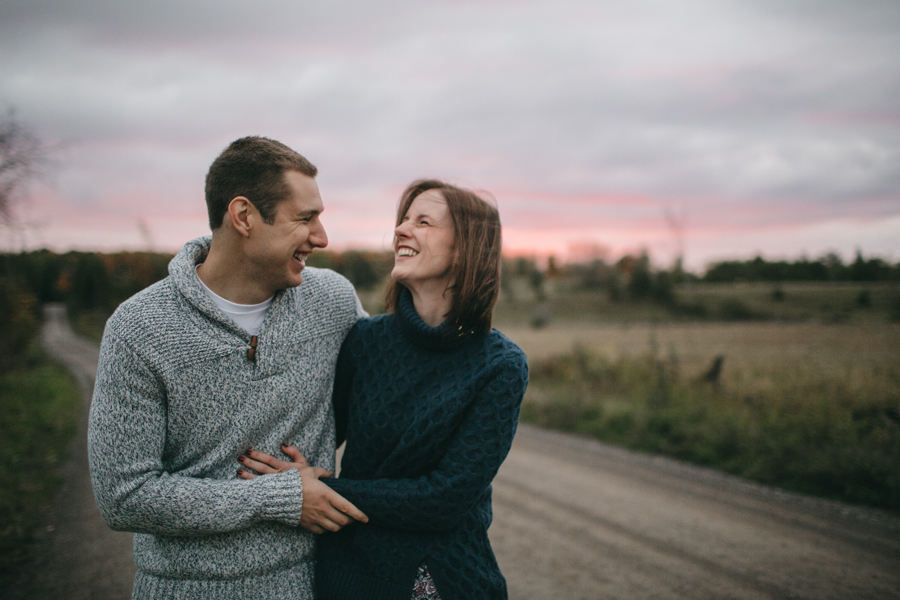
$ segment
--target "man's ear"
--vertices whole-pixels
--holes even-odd
[[[234,230],[244,237],[249,237],[251,225],[251,215],[256,209],[246,197],[238,196],[231,200],[227,209],[226,219],[230,219]]]

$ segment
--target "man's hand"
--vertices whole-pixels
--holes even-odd
[[[368,517],[351,503],[319,480],[320,472],[325,470],[310,467],[300,470],[303,488],[303,499],[300,525],[315,533],[324,533],[325,530],[335,532],[355,520],[362,522],[368,522]]]
[[[318,479],[332,476],[331,472],[318,467],[310,467],[305,458],[296,447],[282,446],[282,450],[293,462],[282,461],[262,452],[251,450],[238,459],[243,466],[260,474],[281,473],[291,469],[297,469],[301,476],[303,496],[300,525],[317,534],[327,531],[335,532],[353,521],[368,522],[366,515],[348,501]],[[237,475],[244,479],[254,479],[257,475],[241,468]]]

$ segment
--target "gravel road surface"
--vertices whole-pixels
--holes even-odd
[[[783,492],[666,459],[639,455],[584,439],[521,426],[513,449],[494,484],[494,523],[489,533],[513,600],[562,599],[765,599],[769,598],[850,599],[900,598],[900,518],[893,515]],[[39,534],[40,558],[17,597],[68,599],[128,598],[134,573],[130,534],[113,533],[105,527],[95,507],[88,476],[86,450],[87,409],[96,370],[97,345],[72,335],[61,307],[49,307],[42,340],[45,348],[76,375],[84,392],[85,407],[63,485]]]

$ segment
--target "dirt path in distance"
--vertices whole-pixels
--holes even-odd
[[[38,533],[37,562],[24,573],[22,580],[10,597],[40,600],[118,600],[130,597],[135,571],[133,560],[131,533],[112,532],[102,520],[95,502],[90,482],[87,455],[87,422],[99,351],[97,344],[74,335],[67,321],[64,306],[48,305],[45,309],[45,322],[41,335],[42,346],[53,359],[67,367],[77,380],[82,393],[83,406],[69,460],[63,469],[64,482],[55,497]]]

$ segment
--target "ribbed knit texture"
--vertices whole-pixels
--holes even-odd
[[[314,465],[333,469],[334,427],[330,403],[335,365],[342,340],[363,312],[350,283],[331,271],[306,268],[301,286],[277,293],[261,329],[255,361],[248,360],[249,335],[225,316],[202,290],[193,268],[208,252],[209,238],[190,241],[169,265],[170,276],[123,303],[106,324],[91,411],[88,443],[93,487],[101,513],[111,529],[136,532],[134,544],[137,572],[133,598],[238,599],[311,598],[315,536],[298,526],[302,507],[302,485],[297,470],[249,481],[237,478],[238,456],[250,447],[278,456],[282,442],[296,445]]]
[[[489,544],[487,530],[491,522],[491,482],[511,446],[527,381],[527,358],[515,344],[499,332],[478,333],[454,323],[431,329],[417,316],[408,292],[403,290],[399,313],[360,321],[349,334],[340,354],[334,397],[339,442],[345,430],[347,441],[339,480],[323,480],[367,514],[371,522],[351,525],[339,532],[322,534],[316,572],[316,590],[320,600],[409,600],[418,566],[425,561],[443,600],[506,599],[506,585]]]

